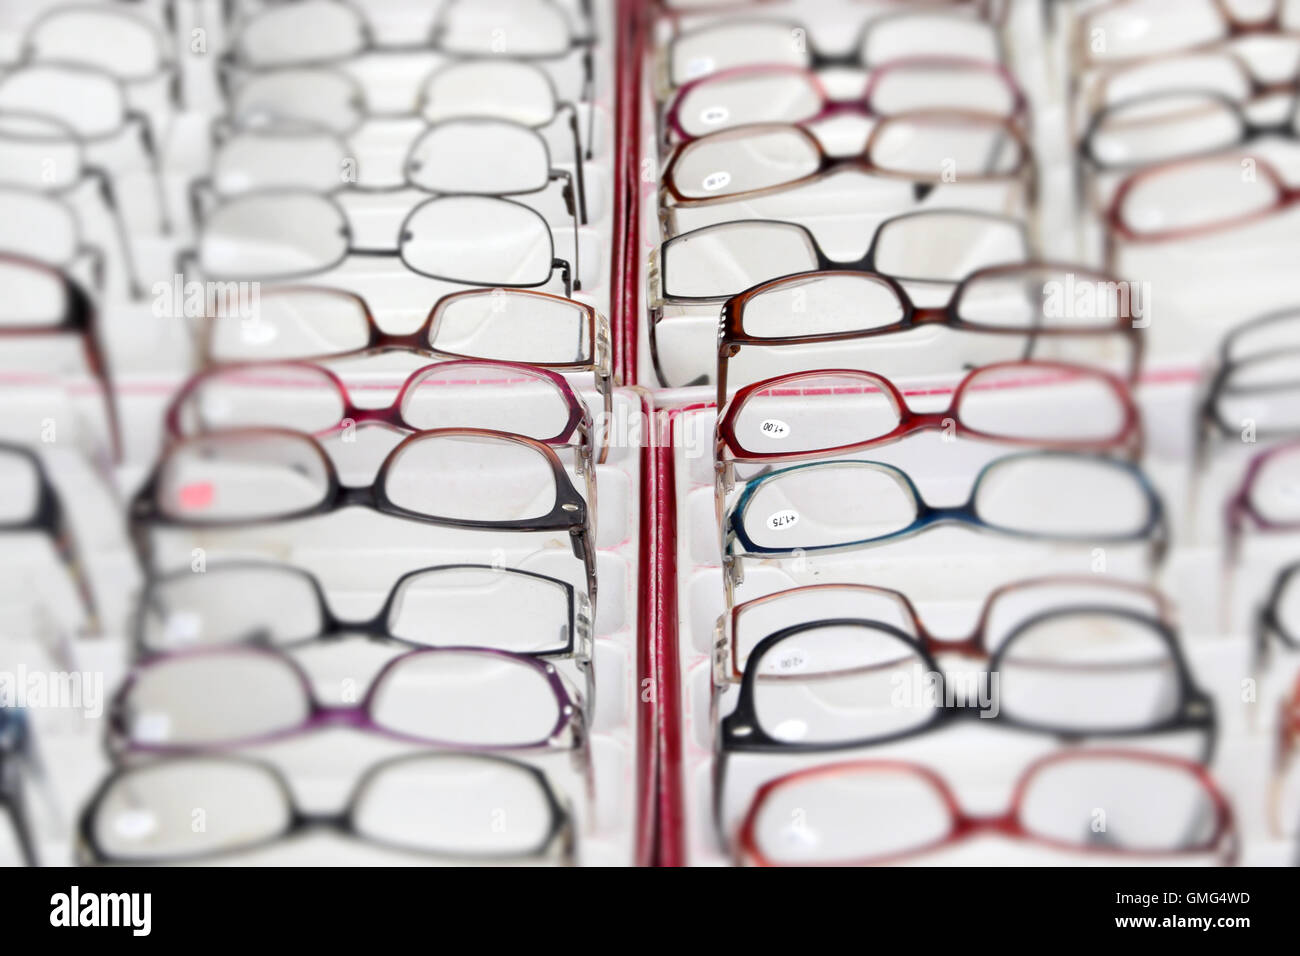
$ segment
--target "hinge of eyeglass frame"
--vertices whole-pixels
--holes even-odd
[[[726,667],[728,644],[726,629],[727,614],[718,616],[714,629],[714,635],[712,661],[713,682],[716,687],[723,687],[727,682],[728,675]]]
[[[587,595],[581,592],[575,592],[575,629],[574,654],[581,660],[592,661],[594,654],[594,641],[591,602]]]
[[[723,573],[731,582],[733,586],[738,586],[742,585],[744,580],[743,571],[743,566],[737,555],[729,554],[725,554],[722,559]]]
[[[651,310],[661,310],[664,304],[661,280],[661,271],[659,265],[659,249],[657,248],[650,252],[647,275],[647,307]]]

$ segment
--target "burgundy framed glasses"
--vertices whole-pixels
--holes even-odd
[[[738,862],[761,866],[806,865],[872,865],[901,863],[955,847],[977,836],[995,836],[1061,853],[1079,853],[1110,864],[1171,864],[1200,857],[1226,866],[1236,862],[1238,837],[1230,804],[1203,766],[1161,754],[1099,750],[1053,754],[1032,763],[1017,781],[1005,812],[981,817],[963,809],[950,785],[930,769],[905,761],[867,760],[831,764],[779,777],[759,789],[740,829],[735,850]]]
[[[1240,484],[1225,506],[1226,532],[1226,556],[1231,563],[1238,556],[1242,538],[1248,527],[1267,533],[1300,531],[1300,440],[1292,440],[1268,449],[1254,457],[1248,464]]]

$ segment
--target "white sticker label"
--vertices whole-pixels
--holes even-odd
[[[720,105],[716,105],[703,109],[700,114],[700,122],[705,125],[717,125],[726,122],[730,116],[730,111],[724,106]]]
[[[246,319],[241,322],[240,333],[240,339],[244,344],[253,345],[261,345],[272,341],[279,335],[275,323],[262,321],[255,319]]]
[[[762,421],[760,427],[760,431],[764,437],[775,439],[784,439],[790,436],[790,427],[785,423],[779,420],[772,419]]]
[[[685,73],[689,79],[697,78],[707,74],[713,72],[715,68],[715,62],[712,57],[704,56],[695,58],[687,62]]]
[[[140,713],[132,723],[132,734],[136,740],[145,743],[154,743],[166,741],[170,735],[170,719],[167,713]]]
[[[777,531],[787,529],[794,526],[798,522],[799,516],[797,511],[790,509],[786,509],[769,516],[767,520],[767,527],[771,530]]]
[[[129,839],[140,839],[153,833],[157,828],[156,817],[151,811],[139,809],[125,811],[117,815],[113,822],[113,827],[119,835]]]
[[[705,177],[702,183],[702,188],[707,191],[716,191],[725,187],[730,183],[731,179],[730,173],[725,171],[717,171]]]

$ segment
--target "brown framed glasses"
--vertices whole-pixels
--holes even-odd
[[[1005,810],[988,817],[963,809],[950,785],[930,768],[900,760],[863,760],[834,763],[791,773],[766,783],[757,792],[739,830],[734,852],[739,863],[758,866],[829,866],[894,864],[918,860],[981,836],[991,836],[1056,853],[1080,854],[1107,864],[1170,864],[1204,858],[1224,866],[1236,863],[1239,840],[1231,806],[1204,766],[1168,755],[1127,750],[1101,749],[1053,753],[1030,764],[1017,781]],[[1106,808],[1105,827],[1096,828],[1098,807]]]
[[[574,448],[576,475],[585,475],[592,464],[592,420],[588,410],[563,377],[552,371],[516,363],[452,360],[416,369],[395,390],[386,384],[348,386],[330,369],[308,362],[239,363],[212,368],[188,380],[170,405],[164,424],[171,439],[233,428],[268,427],[287,429],[323,438],[341,434],[346,442],[359,427],[376,426],[409,433],[447,427],[470,427],[523,435],[549,445]],[[387,405],[360,404],[353,394],[373,389],[394,397]]]
[[[243,528],[320,516],[351,507],[363,507],[382,514],[449,528],[568,534],[574,555],[583,563],[593,604],[595,600],[595,545],[588,503],[572,483],[553,448],[530,438],[483,429],[446,428],[415,432],[389,451],[370,484],[345,487],[331,458],[311,436],[280,428],[233,429],[181,439],[169,445],[129,508],[130,532],[143,565],[153,567],[150,531],[169,528],[211,529]]]
[[[902,389],[883,376],[863,371],[828,369],[780,376],[742,387],[721,410],[716,431],[716,460],[723,492],[734,485],[735,464],[788,463],[848,454],[895,442],[920,431],[937,430],[948,436],[1019,445],[1086,451],[1118,450],[1136,459],[1142,449],[1141,417],[1124,382],[1100,370],[1058,362],[1025,361],[988,364],[972,371],[947,393],[952,396],[941,410],[913,411]],[[1059,418],[1042,413],[1054,401],[1068,401],[1081,411],[1074,421],[1063,425]],[[914,394],[931,397],[945,392],[927,387]]]
[[[250,361],[321,361],[403,351],[441,360],[470,360],[519,363],[558,373],[591,374],[600,394],[606,423],[612,414],[612,348],[608,320],[591,305],[560,296],[529,290],[492,288],[461,291],[440,298],[415,330],[389,333],[380,327],[368,302],[354,293],[326,287],[290,285],[263,289],[255,303],[223,299],[212,304],[200,330],[200,360],[203,367]],[[600,460],[604,462],[609,444],[602,438]]]
[[[1159,590],[1132,582],[1093,575],[1054,575],[1019,580],[995,589],[986,596],[971,631],[960,637],[936,637],[906,594],[893,589],[859,584],[816,584],[788,589],[738,604],[720,617],[714,632],[713,667],[715,687],[741,682],[750,654],[768,635],[793,625],[827,615],[882,621],[898,629],[931,654],[953,654],[982,659],[991,658],[1023,622],[1055,608],[1093,606],[1128,609],[1172,629],[1175,623],[1174,604]]]
[[[1123,371],[1130,382],[1136,379],[1141,361],[1142,343],[1126,285],[1103,273],[1061,264],[1031,263],[984,268],[969,275],[957,285],[946,305],[921,308],[898,281],[881,273],[854,271],[812,272],[789,275],[752,287],[728,300],[723,307],[720,333],[717,398],[719,408],[727,402],[729,366],[745,348],[806,346],[868,339],[930,325],[943,325],[959,331],[1021,336],[1025,341],[1026,360],[1043,340],[1068,341],[1067,336],[1096,343],[1103,337],[1116,337],[1124,343]]]
[[[662,208],[701,206],[752,199],[808,185],[846,170],[912,182],[920,199],[933,187],[945,183],[1024,183],[1031,199],[1036,188],[1032,150],[1017,122],[1005,117],[969,111],[928,109],[909,111],[885,117],[875,124],[861,153],[851,156],[831,157],[817,138],[801,126],[786,124],[752,124],[700,137],[677,148],[664,168],[660,198]]]

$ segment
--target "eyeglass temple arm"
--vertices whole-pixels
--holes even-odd
[[[127,277],[131,297],[137,301],[144,301],[144,293],[135,256],[120,205],[117,200],[116,191],[106,170],[99,167],[86,166],[84,170],[87,176],[95,180],[98,186],[102,200],[110,213]]]
[[[574,287],[580,289],[580,228],[579,215],[574,207],[573,194],[573,180],[571,174],[563,170],[552,170],[549,175],[552,180],[564,182],[563,193],[567,211],[572,220],[573,244],[573,259]]]
[[[137,125],[140,143],[148,161],[158,206],[159,230],[164,235],[172,234],[173,228],[169,212],[161,163],[150,119],[144,113],[132,111],[127,114],[127,122]]]
[[[587,220],[587,213],[585,179],[584,167],[586,161],[590,161],[593,157],[590,141],[585,154],[579,129],[577,108],[575,104],[567,101],[560,104],[556,109],[566,111],[569,115],[569,127],[573,143],[573,153],[579,205],[584,224]]]

